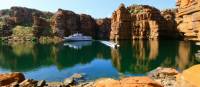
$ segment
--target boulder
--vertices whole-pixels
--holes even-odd
[[[200,71],[200,64],[196,65],[195,65],[191,67],[190,68],[185,70],[180,74],[177,76],[177,81],[176,86],[179,87],[199,87],[200,85],[200,73],[199,75]]]
[[[10,73],[0,74],[0,86],[3,86],[8,85],[14,82],[18,82],[18,83],[23,81],[24,79],[25,81],[25,76],[21,73],[16,72],[14,73]]]
[[[43,87],[68,87],[70,86],[66,86],[61,82],[50,82],[46,84],[48,85]]]
[[[129,78],[125,78],[120,80],[121,86],[122,87],[164,87],[151,79],[152,78],[146,77],[127,77]]]
[[[94,83],[94,87],[121,87],[120,81],[109,78],[105,78],[103,79],[98,80]]]
[[[116,80],[108,78],[98,80],[94,83],[94,87],[163,87],[163,86],[154,81],[148,77],[127,77],[120,80]]]
[[[40,86],[37,86],[37,82],[39,82],[31,79],[27,79],[25,80],[18,85],[21,87],[36,87],[36,86],[38,87]]]
[[[165,68],[159,67],[149,73],[148,76],[153,79],[157,82],[161,84],[165,87],[175,87],[176,83],[175,85],[176,81],[176,76],[178,73],[178,71],[172,68]]]

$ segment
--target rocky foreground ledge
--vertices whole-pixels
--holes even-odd
[[[75,74],[68,78],[67,78],[62,82],[47,82],[44,80],[39,81],[31,79],[25,79],[25,76],[21,73],[17,72],[13,73],[10,73],[0,74],[0,87],[200,87],[200,64],[190,67],[189,69],[185,70],[181,73],[175,70],[177,69],[167,68],[163,68],[159,67],[156,69],[150,72],[149,72],[148,76],[132,77],[127,77],[117,80],[115,80],[111,78],[102,78],[95,81],[86,81],[84,75],[79,74]]]

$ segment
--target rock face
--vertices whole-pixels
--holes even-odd
[[[97,38],[100,39],[109,39],[111,28],[111,19],[107,18],[103,18],[105,19],[97,19],[96,22],[98,30],[97,31]]]
[[[132,28],[131,23],[131,16],[127,9],[126,8],[124,4],[121,4],[117,10],[113,12],[115,13],[112,14],[111,22],[111,26],[110,39],[131,39],[131,29],[132,31],[131,26]]]
[[[78,15],[71,11],[59,9],[58,10],[52,18],[51,21],[51,26],[53,30],[53,33],[56,35],[61,37],[70,35],[71,34],[76,33],[78,31],[80,24],[80,20],[79,15]]]
[[[89,15],[84,14],[80,14],[80,15],[75,13],[71,11],[59,9],[52,18],[51,23],[51,28],[53,29],[53,33],[58,36],[62,37],[71,35],[71,34],[79,32],[80,33],[84,33],[82,34],[87,35],[95,37],[96,35],[96,26],[97,28],[95,20]]]
[[[45,19],[41,17],[40,16],[40,15],[36,13],[34,14],[33,15],[33,26],[34,34],[36,37],[45,36],[50,36],[51,35],[50,30],[51,32],[50,26],[50,22],[49,22]]]
[[[11,7],[10,12],[10,17],[14,20],[16,24],[22,24],[27,23],[25,24],[32,23],[32,13],[42,14],[43,13],[39,11],[34,9],[31,9],[23,7]]]
[[[182,33],[185,38],[185,39],[190,40],[200,40],[200,31],[199,33],[200,27],[200,4],[199,0],[177,0],[177,8],[178,10],[176,15],[177,27],[180,32],[182,32]]]
[[[176,29],[175,15],[171,10],[165,11],[161,14],[161,12],[157,9],[153,7],[146,5],[133,5],[126,8],[122,3],[119,8],[113,13],[111,21],[111,28],[110,39],[156,39],[162,37],[167,37],[172,35],[174,37],[178,37],[178,32]],[[170,35],[168,35],[169,34],[170,32]],[[167,34],[166,33],[167,31]]]
[[[158,34],[159,26],[159,21],[161,17],[160,12],[158,9],[148,6],[144,6],[146,5],[142,6],[132,6],[128,7],[128,10],[131,15],[132,21],[131,26],[132,24],[132,38],[135,39],[141,38],[142,39],[154,39],[158,38],[159,32]]]
[[[83,33],[85,35],[87,35],[95,37],[96,27],[96,23],[94,19],[89,15],[84,14],[80,14],[80,30],[79,31]]]
[[[41,35],[42,32],[42,35],[48,35],[44,32],[47,31],[44,29],[50,29],[50,24],[46,21],[49,19],[50,19],[53,14],[49,12],[43,12],[38,10],[22,7],[12,7],[9,9],[1,10],[0,13],[0,31],[1,37],[6,37],[11,36],[13,32],[12,33],[12,29],[18,25],[27,27],[31,27],[33,26],[35,30],[34,31],[38,33],[35,33],[36,36]]]
[[[23,82],[21,81],[25,80],[25,78],[23,74],[21,73],[8,73],[4,74],[0,74],[0,86],[3,86],[8,85],[14,82]]]
[[[162,87],[162,86],[151,79],[147,77],[128,77],[120,80],[106,79],[99,80],[95,82],[94,87]]]
[[[200,73],[199,75],[200,71],[200,65],[196,65],[192,66],[192,67],[188,69],[183,71],[182,73],[177,76],[177,82],[176,87],[199,87],[200,85]]]

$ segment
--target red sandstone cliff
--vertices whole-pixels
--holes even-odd
[[[53,30],[53,33],[58,36],[62,37],[64,36],[68,36],[74,33],[75,33],[79,32],[84,34],[85,35],[89,35],[95,37],[96,25],[96,23],[94,19],[89,15],[84,14],[78,15],[80,14],[75,14],[74,12],[66,10],[59,9],[52,18],[51,21],[51,26]]]
[[[200,4],[199,0],[177,0],[177,7],[178,11],[176,15],[177,27],[180,32],[182,32],[182,33],[185,38],[185,39],[192,40],[200,40],[200,31],[199,33],[200,29]]]
[[[121,4],[117,10],[113,12],[115,13],[112,14],[111,22],[111,26],[110,39],[131,39],[131,30],[132,32],[131,26],[132,28],[131,23],[131,16],[127,9],[126,8],[124,4]]]
[[[75,14],[74,12],[60,9],[58,9],[58,10],[51,19],[51,27],[53,30],[53,32],[55,35],[63,37],[63,36],[67,36],[69,35],[77,32],[79,28],[80,24],[80,20],[79,15]]]
[[[110,39],[152,39],[163,38],[163,37],[167,38],[171,37],[172,38],[178,38],[179,36],[179,34],[176,28],[175,15],[175,13],[170,10],[165,11],[164,10],[162,14],[158,9],[147,5],[133,5],[126,8],[123,3],[122,3],[116,11],[115,10],[112,16],[111,27]]]

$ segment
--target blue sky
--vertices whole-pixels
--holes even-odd
[[[9,8],[12,6],[21,6],[26,7],[33,8],[41,10],[46,11],[56,12],[58,8],[66,9],[67,10],[71,10],[75,12],[80,14],[81,13],[89,14],[93,16],[94,18],[98,18],[109,17],[111,16],[113,11],[121,4],[119,3],[123,3],[127,6],[133,4],[144,4],[153,6],[159,9],[174,8],[175,8],[175,0],[0,0],[1,3],[0,8],[1,9]]]

